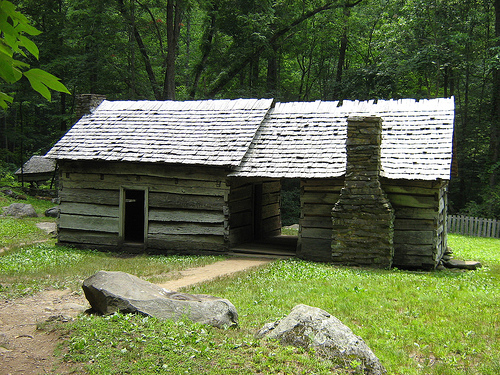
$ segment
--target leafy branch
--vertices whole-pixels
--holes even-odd
[[[29,39],[26,35],[33,36],[39,35],[41,32],[31,25],[26,17],[21,13],[16,11],[15,6],[9,1],[2,0],[0,3],[0,76],[6,83],[15,83],[24,76],[28,79],[33,89],[38,92],[47,100],[51,101],[51,94],[49,89],[70,94],[67,88],[60,82],[59,78],[43,70],[36,68],[30,69],[30,65],[15,58],[17,53],[25,57],[29,54],[39,59],[39,50],[35,43]],[[0,107],[6,109],[9,103],[13,103],[13,98],[0,90]]]

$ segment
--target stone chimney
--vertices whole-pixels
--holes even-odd
[[[394,212],[390,203],[382,189],[379,178],[381,166],[380,159],[380,152],[382,125],[381,117],[349,117],[348,122],[346,147],[347,151],[347,165],[344,185],[338,201],[332,209],[333,232],[332,243],[332,261],[339,264],[365,266],[379,268],[391,268],[394,252],[393,240],[394,228]]]
[[[92,110],[98,106],[106,99],[106,95],[92,94],[76,94],[75,111],[75,115],[74,122],[76,122],[85,115],[89,114]]]

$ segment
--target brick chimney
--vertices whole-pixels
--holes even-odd
[[[345,181],[338,201],[332,209],[333,232],[332,241],[332,261],[337,264],[364,266],[379,268],[391,268],[394,252],[393,241],[394,227],[394,212],[390,203],[381,187],[379,176],[381,167],[380,156],[382,121],[380,117],[349,117],[348,122],[346,147],[347,153],[347,163]]]

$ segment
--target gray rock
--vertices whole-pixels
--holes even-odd
[[[31,217],[36,217],[38,216],[36,212],[31,204],[18,203],[14,203],[4,208],[3,216],[12,216],[16,218]]]
[[[278,322],[265,325],[256,336],[260,338],[277,339],[281,344],[314,349],[319,355],[335,361],[347,369],[356,369],[356,373],[371,375],[385,374],[386,370],[371,350],[361,338],[357,336],[346,326],[340,320],[321,309],[301,304],[294,307],[289,315]]]
[[[52,217],[56,218],[59,217],[60,208],[57,206],[55,207],[53,207],[46,210],[44,214],[45,214],[46,217]]]
[[[452,258],[450,259],[444,259],[443,257],[443,263],[446,268],[464,269],[469,270],[475,270],[483,266],[481,263],[477,261],[465,261]]]
[[[130,313],[137,313],[162,319],[168,319],[177,320],[185,317],[192,321],[214,326],[219,328],[237,326],[238,322],[238,315],[235,307],[229,300],[206,295],[192,295],[168,291],[158,286],[143,280],[135,276],[122,272],[114,272],[100,271],[84,281],[82,287],[87,299],[94,310],[103,314],[110,314],[115,312]]]

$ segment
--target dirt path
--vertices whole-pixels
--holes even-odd
[[[54,360],[53,353],[60,339],[57,334],[37,330],[37,324],[52,319],[66,319],[76,316],[90,307],[83,294],[74,293],[69,290],[54,290],[40,293],[34,296],[8,301],[0,301],[0,375],[16,374],[33,375],[57,373],[58,374],[71,374],[71,366]],[[159,285],[164,288],[172,291],[199,283],[204,282],[266,264],[274,260],[263,258],[231,258],[207,266],[181,271],[181,278]]]

